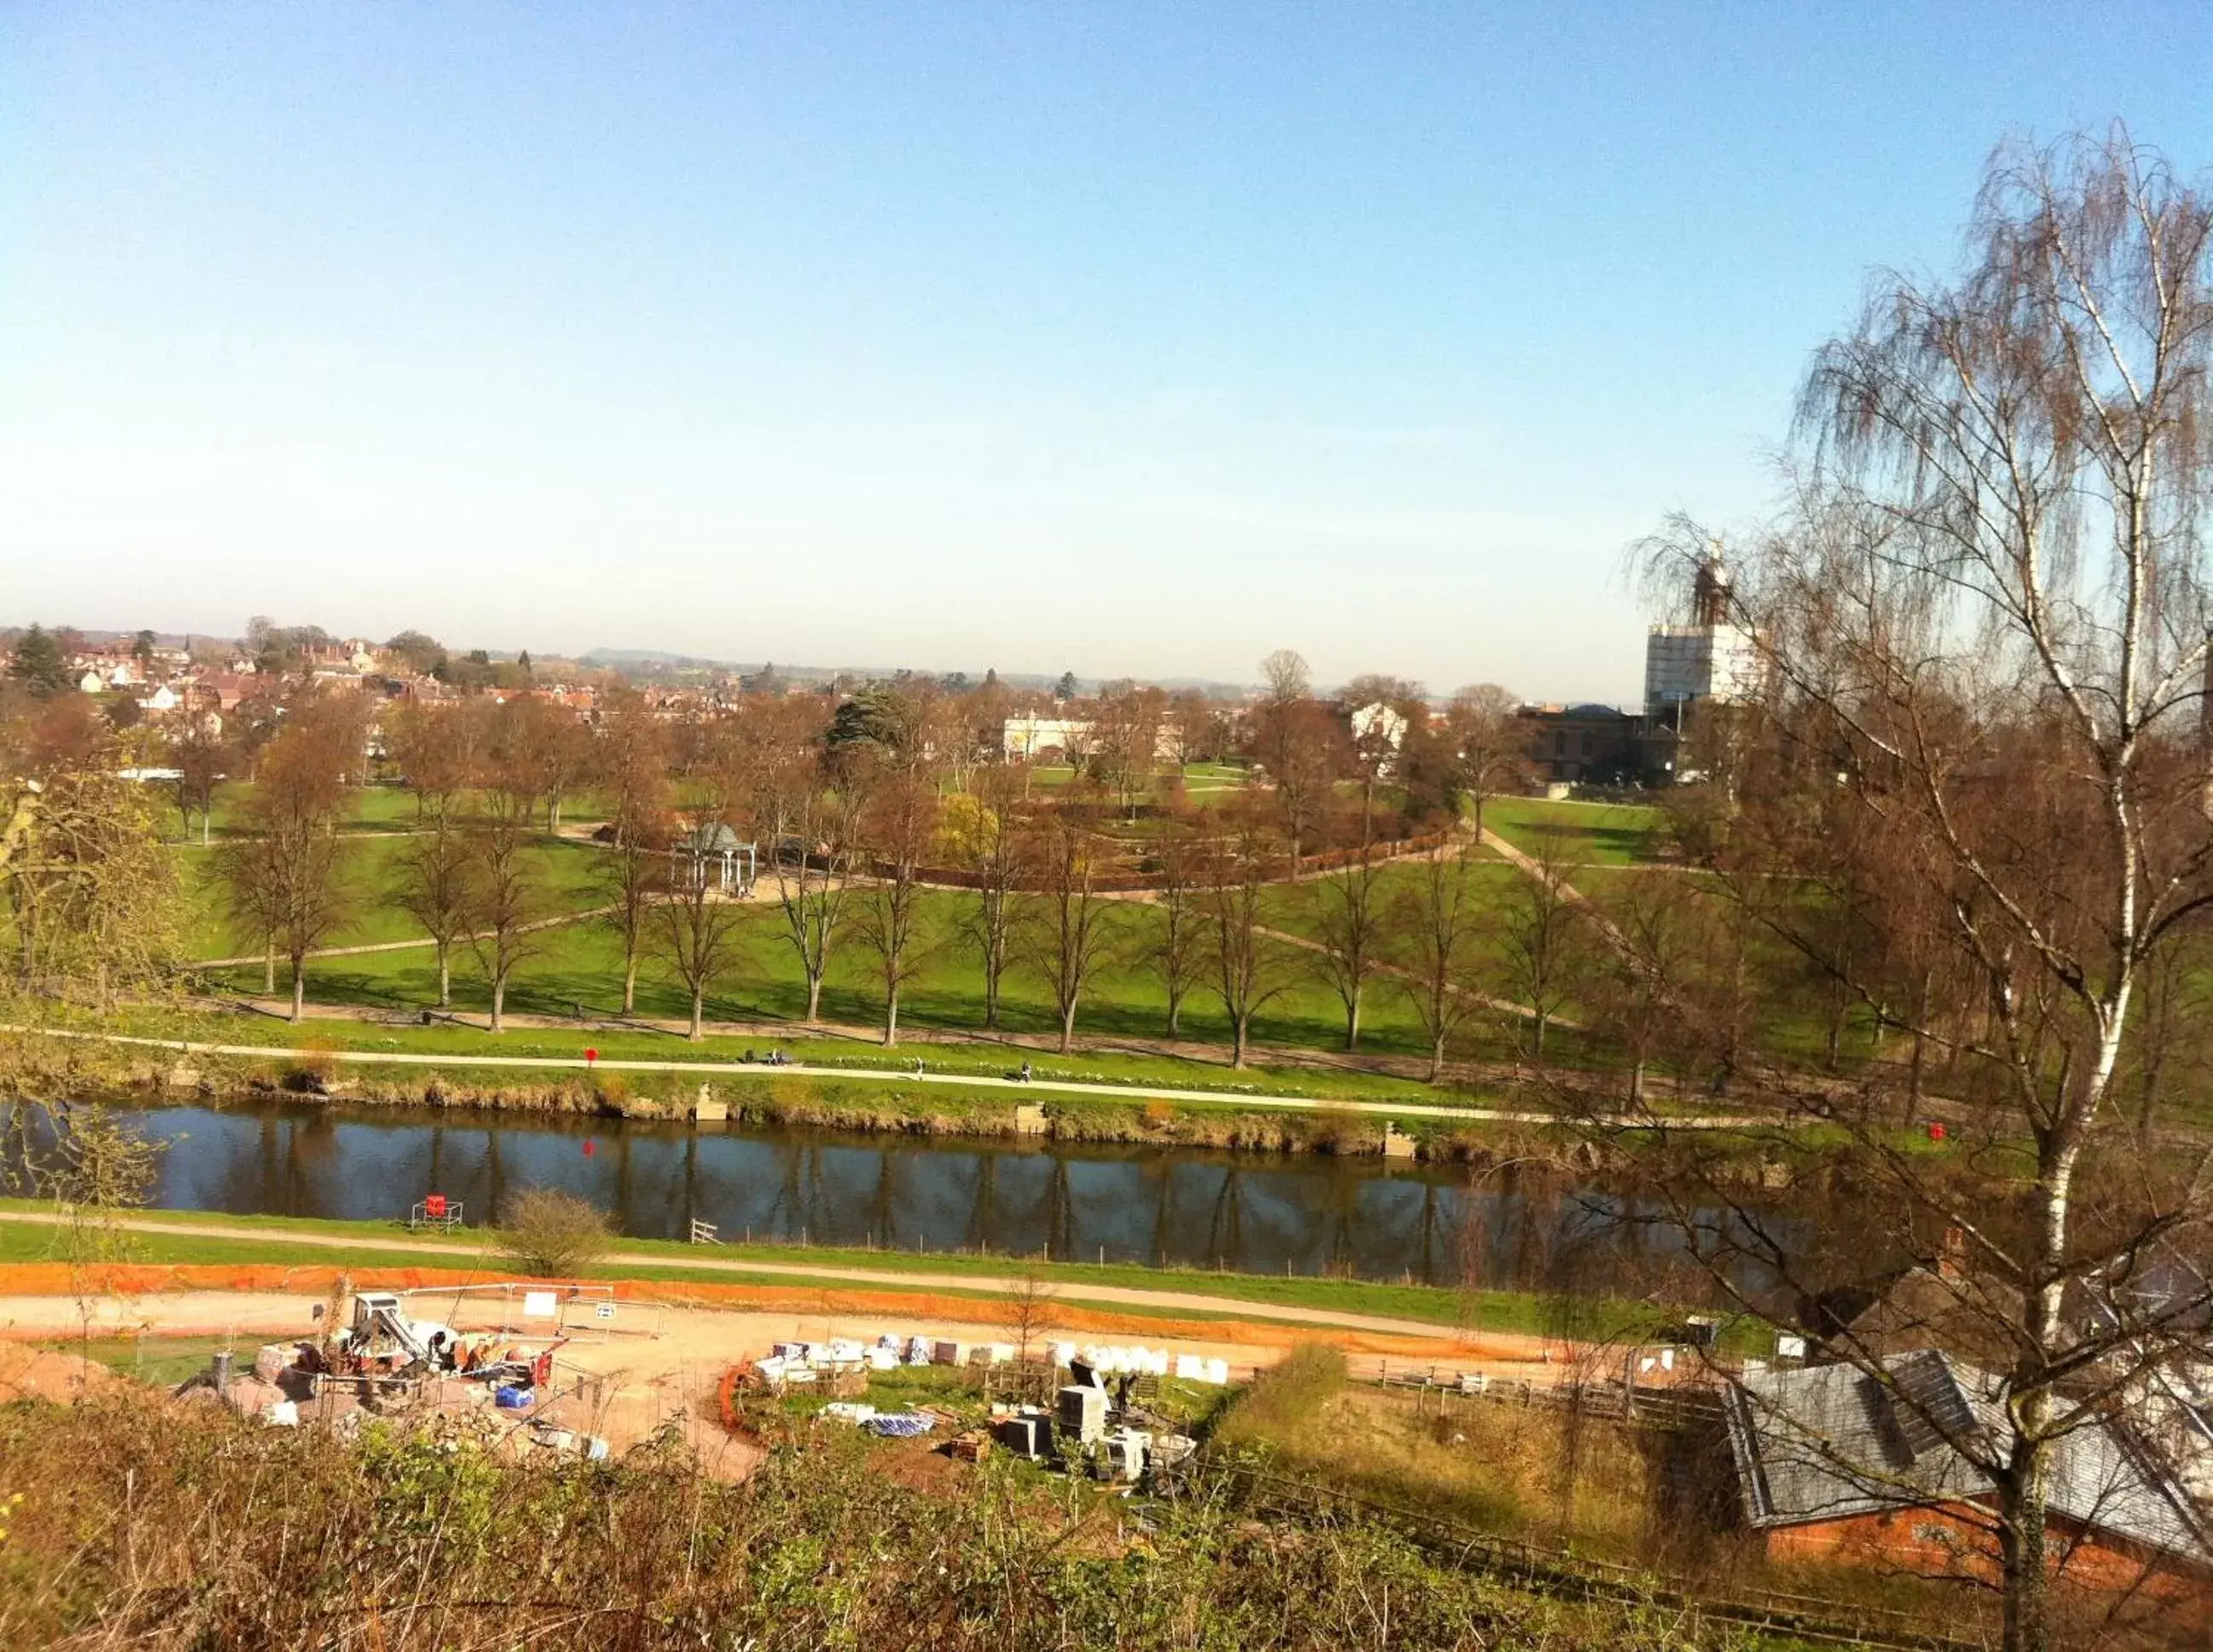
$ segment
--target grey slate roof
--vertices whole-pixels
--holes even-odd
[[[710,822],[695,827],[680,840],[680,847],[695,855],[719,854],[734,850],[744,846],[742,841],[732,827],[722,822]]]
[[[1755,1527],[1782,1527],[1881,1511],[1990,1498],[1995,1490],[1988,1477],[1954,1445],[2004,1437],[2003,1381],[1937,1350],[1923,1349],[1883,1360],[1886,1381],[1845,1362],[1750,1374],[1728,1396],[1728,1431],[1748,1519]],[[2061,1436],[2054,1444],[2051,1492],[2051,1510],[2082,1527],[2204,1564],[2213,1564],[2213,1546],[2184,1492],[2123,1425],[2100,1417]]]

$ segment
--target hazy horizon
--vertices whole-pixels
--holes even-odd
[[[1377,670],[1451,688],[1496,680],[1533,699],[1634,700],[1647,616],[1618,576],[1621,546],[1678,507],[1728,523],[1765,508],[1796,379],[1817,343],[1851,322],[1870,265],[1952,266],[1984,159],[1998,140],[2125,119],[2189,173],[2213,163],[2212,40],[2186,8],[1978,6],[1835,12],[1321,8],[560,11],[413,7],[101,9],[52,3],[0,13],[0,621],[236,633],[253,613],[380,639],[412,625],[458,646],[563,654],[633,648],[716,659],[1247,682],[1269,649],[1297,648],[1326,683]]]

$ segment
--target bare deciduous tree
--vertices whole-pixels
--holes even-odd
[[[710,858],[703,855],[681,861],[674,888],[659,891],[646,910],[645,938],[684,988],[689,998],[688,1038],[696,1042],[703,1038],[704,1001],[741,963],[749,911],[744,904],[724,898]],[[693,829],[710,828],[718,823],[708,819]]]
[[[1021,786],[1014,770],[997,763],[977,770],[972,790],[948,798],[942,814],[941,832],[952,860],[974,878],[974,900],[962,911],[960,928],[978,957],[984,991],[984,1028],[995,1032],[1000,1026],[1003,980],[1011,960],[1015,905],[1015,893],[1022,875],[1025,839],[1013,813]]]
[[[1522,874],[1509,883],[1497,913],[1504,978],[1513,997],[1527,1009],[1531,1052],[1539,1061],[1544,1058],[1548,1030],[1579,982],[1588,956],[1583,922],[1567,878],[1564,836],[1554,828],[1540,829]]]
[[[1300,880],[1301,857],[1329,800],[1346,743],[1344,728],[1326,708],[1309,698],[1279,699],[1271,697],[1253,710],[1250,751],[1267,777],[1289,854],[1289,875],[1293,882]]]
[[[244,813],[245,836],[224,846],[218,856],[233,911],[265,941],[265,985],[277,954],[287,958],[291,970],[290,1018],[296,1022],[304,1014],[305,959],[341,923],[346,910],[339,877],[340,846],[336,824],[346,801],[346,770],[353,734],[349,719],[319,717],[309,705],[296,713],[261,753],[254,790]]]
[[[1039,889],[1024,902],[1017,930],[1017,954],[1042,979],[1052,997],[1060,1029],[1059,1051],[1070,1052],[1081,1000],[1108,960],[1110,947],[1119,928],[1108,901],[1094,888],[1097,844],[1074,824],[1056,815],[1038,828],[1026,857],[1039,876]]]
[[[857,777],[844,773],[826,781],[810,751],[778,762],[769,793],[777,818],[789,829],[774,838],[771,862],[785,936],[793,948],[807,984],[807,1022],[820,1024],[821,989],[831,961],[844,936],[851,868],[860,844],[859,821],[866,802],[863,783]]]
[[[938,807],[929,781],[917,772],[900,772],[887,777],[871,797],[863,826],[872,874],[856,909],[856,930],[875,960],[885,997],[883,1042],[887,1047],[897,1045],[901,988],[923,965],[928,953],[918,931],[925,895],[920,878],[924,856],[936,838]]]
[[[1226,836],[1218,842],[1200,902],[1207,919],[1210,982],[1233,1027],[1233,1067],[1241,1070],[1247,1063],[1253,1017],[1289,987],[1293,974],[1283,945],[1265,933],[1264,902],[1271,872],[1279,863],[1277,842],[1247,808],[1232,811]]]
[[[204,716],[187,713],[182,730],[168,744],[167,762],[177,772],[174,785],[180,814],[187,834],[192,813],[197,810],[201,819],[201,844],[204,849],[210,841],[212,806],[216,791],[228,775],[235,756],[216,732],[213,732]]]
[[[1485,914],[1476,865],[1464,844],[1448,842],[1422,856],[1407,887],[1394,898],[1388,910],[1387,949],[1401,972],[1397,984],[1421,1027],[1430,1052],[1429,1082],[1441,1082],[1451,1041],[1482,1006],[1472,984],[1480,965],[1480,943]]]
[[[637,970],[653,902],[667,888],[674,835],[668,774],[670,754],[668,734],[636,690],[624,690],[610,696],[594,753],[594,775],[610,799],[609,842],[596,881],[606,898],[607,923],[623,947],[622,1014],[634,1014]],[[716,823],[725,821],[730,807],[725,799],[712,816]]]
[[[506,995],[516,968],[537,948],[546,901],[541,864],[534,854],[537,798],[527,777],[517,777],[487,793],[481,815],[471,826],[466,866],[468,942],[484,973],[491,997],[488,1031],[503,1033]]]
[[[438,984],[439,1009],[451,1008],[451,961],[453,950],[466,936],[471,912],[470,846],[466,832],[449,810],[442,809],[424,817],[424,825],[403,844],[397,858],[391,899],[418,924],[433,943]]]
[[[1517,723],[1518,698],[1500,685],[1487,683],[1461,688],[1455,695],[1445,717],[1447,736],[1455,755],[1460,793],[1472,807],[1475,832],[1483,832],[1483,805],[1489,797],[1518,789],[1528,770],[1525,737]]]
[[[1353,856],[1344,867],[1321,878],[1310,891],[1315,932],[1321,950],[1315,955],[1318,970],[1341,1003],[1345,1015],[1344,1047],[1349,1052],[1358,1049],[1364,992],[1378,963],[1385,918],[1380,865],[1375,858],[1371,828],[1363,824]]]
[[[1875,1107],[1772,1069],[1763,1082],[1795,1117],[1815,1117],[1851,1137],[1860,1231],[1927,1243],[1932,1227],[1957,1236],[1941,1293],[1998,1356],[2003,1403],[1972,1426],[1896,1383],[1875,1346],[1850,1335],[1833,1345],[1990,1484],[2009,1652],[2052,1645],[2051,1492],[2059,1442],[2205,1351],[2209,1205],[2198,1157],[2148,1143],[2118,1089],[2152,1025],[2139,997],[2213,894],[2199,715],[2208,640],[2206,513],[2213,450],[2213,198],[2119,135],[1999,153],[1984,182],[1965,272],[1948,285],[1884,276],[1856,329],[1820,351],[1801,401],[1809,450],[1794,513],[1751,547],[1734,587],[1741,619],[1759,627],[1776,677],[1765,718],[1745,732],[1747,764],[1705,854],[1721,887],[1735,898],[1857,843],[1856,899],[1878,945],[1826,954],[1853,993],[1958,1058],[1942,1106],[1954,1137],[1987,1147],[1998,1186],[1949,1156],[1903,1153]],[[1787,1282],[1804,1283],[1793,1253],[1693,1145],[1678,1202],[1728,1210]],[[1939,993],[1895,993],[1885,963],[1942,942]],[[1771,901],[1760,919],[1779,944],[1820,954],[1798,905]],[[1690,552],[1673,533],[1647,549]]]
[[[1166,1008],[1165,1034],[1172,1039],[1180,1036],[1180,1016],[1186,998],[1204,975],[1208,965],[1206,917],[1199,898],[1209,868],[1210,853],[1197,825],[1188,818],[1171,817],[1153,844],[1160,876],[1153,903],[1156,918],[1147,954],[1162,984]]]

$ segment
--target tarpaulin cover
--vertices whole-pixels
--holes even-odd
[[[862,1426],[876,1434],[887,1437],[906,1438],[917,1437],[930,1431],[934,1425],[934,1419],[919,1414],[904,1413],[875,1416],[866,1420]]]

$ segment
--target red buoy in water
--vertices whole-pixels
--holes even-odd
[[[594,1156],[596,1151],[595,1142],[588,1137],[582,1145],[582,1152],[584,1156],[588,1157]]]

